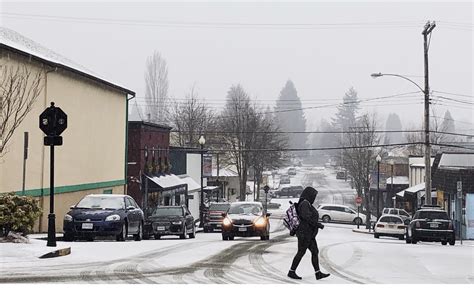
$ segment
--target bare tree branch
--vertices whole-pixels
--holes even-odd
[[[25,65],[14,65],[0,64],[0,157],[5,154],[8,144],[15,131],[20,125],[32,109],[37,98],[41,93],[44,85],[43,80],[44,71],[41,69],[34,73]]]
[[[147,114],[149,114],[150,121],[157,123],[165,123],[168,119],[166,102],[169,100],[168,93],[169,84],[168,81],[168,70],[166,61],[159,52],[155,51],[153,55],[147,58],[146,66],[145,79],[146,90],[145,95],[147,106]]]

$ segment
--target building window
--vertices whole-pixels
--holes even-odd
[[[103,189],[103,194],[113,194],[113,189],[105,189],[104,191]]]

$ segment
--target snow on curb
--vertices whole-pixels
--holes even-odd
[[[352,229],[353,232],[360,233],[369,234],[373,235],[375,233],[372,231],[368,232],[370,231],[366,229]]]

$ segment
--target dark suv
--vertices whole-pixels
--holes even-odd
[[[203,229],[205,233],[214,231],[214,229],[221,229],[222,227],[222,222],[224,218],[223,218],[222,214],[227,212],[229,210],[230,204],[225,202],[223,203],[211,203],[207,212],[204,217],[204,220]]]
[[[406,243],[410,243],[415,244],[419,241],[440,242],[445,245],[449,242],[450,246],[455,244],[455,235],[452,221],[449,218],[447,212],[439,208],[423,207],[414,214],[413,218],[407,227],[406,239]]]
[[[194,218],[189,211],[186,206],[182,205],[180,206],[159,206],[154,210],[152,214],[148,219],[151,223],[152,232],[153,232],[155,239],[159,239],[165,235],[178,235],[181,239],[185,239],[187,235],[191,238],[195,238],[195,229]]]

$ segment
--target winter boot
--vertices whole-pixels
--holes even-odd
[[[295,271],[291,270],[290,270],[287,275],[289,277],[293,279],[297,279],[301,280],[303,278],[299,276],[298,276]]]
[[[330,274],[326,274],[321,272],[322,271],[317,271],[315,274],[317,280],[319,280],[327,277],[331,275]]]

